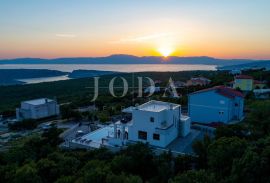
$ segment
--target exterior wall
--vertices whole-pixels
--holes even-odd
[[[165,147],[175,139],[178,135],[179,121],[180,121],[181,111],[180,107],[177,108],[173,110],[166,110],[159,112],[155,112],[139,110],[135,110],[132,112],[133,120],[133,125],[129,127],[128,131],[129,135],[129,136],[128,140],[135,141],[140,141],[145,143],[148,142],[149,144],[154,146]],[[147,132],[147,140],[142,140],[138,138],[138,131],[143,131]],[[153,139],[153,134],[159,134],[160,136],[160,140],[157,140]],[[166,124],[167,129],[162,128],[162,124]],[[154,118],[154,122],[151,122],[150,119],[152,117]]]
[[[179,131],[179,133],[180,131],[179,136],[183,137],[187,136],[190,132],[191,121],[190,117],[186,116],[182,116],[181,118]]]
[[[39,119],[48,117],[56,115],[59,115],[59,106],[55,101],[51,101],[49,102],[44,104],[38,105],[32,105],[25,102],[23,102],[21,103],[21,107],[20,109],[16,109],[16,115],[18,120],[29,119]]]
[[[241,120],[244,116],[244,111],[243,113],[244,109],[244,102],[243,98],[239,97],[237,97],[234,99],[233,110],[234,108],[234,113],[233,120]]]
[[[192,121],[195,122],[205,123],[218,122],[222,122],[226,123],[229,121],[230,117],[230,113],[229,109],[230,101],[229,99],[218,94],[213,91],[208,91],[210,92],[204,92],[196,94],[193,94],[189,96],[188,109],[189,115]]]
[[[261,84],[254,84],[253,89],[265,89],[263,88],[267,87],[267,85],[263,83],[259,83]]]
[[[227,123],[233,120],[240,120],[243,116],[244,100],[240,97],[236,97],[233,99],[228,98],[223,96],[219,94],[214,91],[208,91],[190,95],[188,105],[189,115],[192,121],[195,122],[205,123],[220,122]]]
[[[233,88],[239,88],[243,91],[252,91],[253,89],[253,79],[235,79]]]

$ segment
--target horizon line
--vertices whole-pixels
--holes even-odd
[[[129,54],[109,54],[111,55],[101,56],[79,56],[61,57],[24,57],[4,58],[0,58],[0,61],[7,60],[24,59],[38,59],[49,60],[64,59],[71,58],[69,59],[82,58],[103,58],[115,56],[128,56],[140,58],[149,57],[169,58],[175,58],[173,57],[182,58],[194,58],[205,57],[220,60],[250,60],[259,61],[257,60],[265,61],[270,60],[270,58],[263,58],[265,59],[257,58],[226,58],[207,56],[203,55],[199,56],[178,56],[174,55],[165,57],[160,55],[161,56],[154,55],[150,55],[140,56]]]

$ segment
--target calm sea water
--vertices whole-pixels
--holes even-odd
[[[95,70],[106,71],[129,72],[142,72],[149,71],[164,72],[169,71],[167,72],[179,71],[202,70],[216,70],[216,66],[214,65],[199,65],[177,64],[5,64],[1,65],[0,63],[0,69],[42,69],[57,70],[65,72],[71,72],[74,70]],[[33,83],[49,82],[54,81],[65,80],[69,79],[68,76],[59,76],[55,77],[35,78],[24,79],[18,80],[24,82],[28,84]]]
[[[133,72],[154,71],[158,71],[162,72],[169,71],[178,71],[199,70],[216,70],[216,66],[214,65],[198,65],[178,64],[2,64],[4,65],[0,65],[0,69],[46,69],[63,71],[68,72],[72,72],[73,70],[77,70],[81,69],[86,70],[95,70],[108,71],[129,72]]]

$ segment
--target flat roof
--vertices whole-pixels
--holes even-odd
[[[122,112],[127,113],[132,113],[133,110],[140,110],[154,112],[159,112],[163,110],[175,109],[176,107],[180,106],[180,105],[172,103],[159,101],[153,100],[152,100],[148,102],[143,104],[136,107],[131,106],[122,110]]]
[[[172,103],[165,102],[152,100],[148,102],[137,107],[139,108],[136,109],[140,110],[154,112],[159,112],[164,110],[175,109],[175,108],[180,106],[180,105]]]
[[[39,98],[41,99],[36,99],[27,101],[23,101],[23,103],[25,103],[33,105],[40,105],[44,104],[48,102],[52,102],[53,100],[46,98]]]

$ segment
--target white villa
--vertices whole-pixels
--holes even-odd
[[[48,117],[52,116],[56,116],[60,114],[59,110],[59,106],[56,101],[51,99],[45,98],[41,98],[39,99],[38,99],[26,101],[21,102],[21,107],[16,109],[16,117],[18,121],[26,119],[39,119]]]
[[[123,119],[109,126],[104,127],[98,130],[76,139],[72,140],[71,144],[76,147],[86,147],[90,148],[109,147],[120,147],[130,143],[134,143],[139,142],[147,143],[154,147],[166,148],[172,141],[179,137],[183,137],[187,136],[190,132],[190,117],[181,115],[181,106],[177,104],[170,103],[152,100],[146,103],[136,107],[130,107],[123,110],[123,114],[124,113],[128,114]]]

